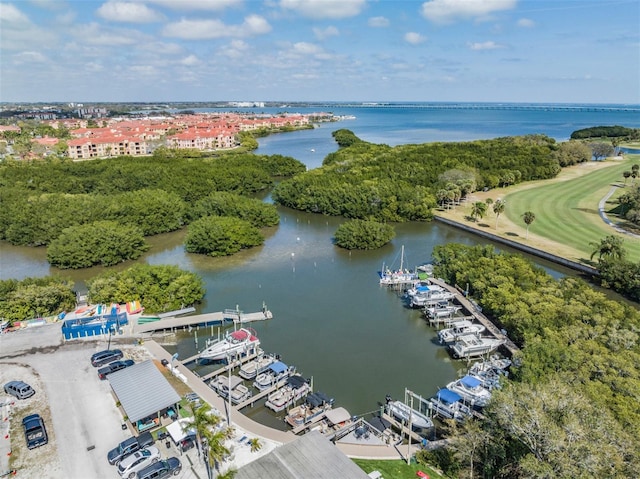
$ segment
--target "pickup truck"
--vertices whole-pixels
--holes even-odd
[[[48,438],[44,422],[39,414],[35,414],[24,417],[22,422],[28,449],[32,449],[36,447],[44,445],[48,443]]]
[[[112,373],[133,365],[135,364],[133,360],[128,359],[124,360],[115,361],[110,363],[106,366],[98,370],[98,375],[101,380],[105,380],[107,376]]]
[[[112,465],[118,465],[124,458],[137,451],[154,444],[154,440],[152,434],[149,432],[144,432],[137,437],[133,436],[120,443],[117,447],[108,452],[108,462]]]

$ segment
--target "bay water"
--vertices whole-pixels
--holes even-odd
[[[427,398],[458,376],[462,364],[451,359],[420,312],[406,307],[397,293],[379,286],[377,273],[384,265],[399,266],[400,252],[404,246],[406,268],[430,261],[433,246],[446,243],[487,244],[486,240],[438,223],[414,223],[396,225],[397,236],[391,244],[374,251],[347,251],[333,245],[332,237],[342,219],[304,213],[278,207],[281,225],[267,229],[265,245],[225,258],[210,258],[186,253],[183,247],[184,231],[160,235],[148,239],[152,247],[143,260],[151,264],[174,264],[198,274],[205,280],[207,294],[197,312],[210,312],[237,308],[247,312],[260,311],[264,305],[274,313],[271,321],[252,323],[265,351],[279,354],[284,362],[295,366],[307,378],[313,377],[314,388],[335,397],[337,405],[343,406],[356,416],[377,410],[387,394],[402,400],[406,388]],[[335,115],[354,115],[355,119],[322,124],[316,129],[273,135],[260,139],[259,154],[281,154],[296,157],[311,169],[320,166],[324,157],[338,148],[330,134],[338,128],[347,128],[366,141],[391,145],[437,141],[463,141],[501,136],[542,133],[563,141],[576,129],[599,125],[640,126],[639,106],[594,107],[589,105],[569,110],[555,108],[515,109],[384,107],[360,107],[328,105]],[[72,278],[81,290],[86,280],[101,272],[102,268],[60,271],[47,265],[45,250],[13,246],[0,242],[0,279],[59,274]],[[206,327],[177,334],[177,343],[166,348],[185,358],[204,348],[206,338],[218,334],[217,328]],[[282,421],[260,406],[246,410],[247,414],[266,424],[280,426]],[[529,258],[557,277],[576,274],[570,270],[533,258]],[[195,366],[199,373],[204,374],[216,366]],[[306,113],[319,110],[310,107],[294,111]]]

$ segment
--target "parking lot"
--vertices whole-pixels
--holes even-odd
[[[107,462],[107,452],[132,434],[122,428],[122,418],[110,389],[108,380],[100,381],[97,375],[97,368],[91,367],[90,358],[93,353],[107,347],[106,341],[76,341],[63,344],[59,325],[53,324],[24,330],[0,336],[0,385],[12,380],[24,380],[36,390],[36,395],[24,400],[15,400],[1,392],[0,403],[13,402],[13,406],[3,407],[9,414],[10,434],[8,439],[3,429],[2,451],[10,450],[11,454],[2,454],[0,474],[8,472],[10,467],[17,471],[17,477],[32,477],[56,479],[119,478],[116,468]],[[21,423],[23,417],[38,412],[44,419],[49,437],[49,444],[31,450],[27,449]],[[176,455],[182,460],[182,472],[177,478],[206,478],[204,466],[199,463],[194,449],[188,452],[190,459],[179,454],[173,446],[169,450],[162,441],[158,446],[163,456]],[[117,345],[127,357],[133,357],[138,361],[147,351],[130,343]],[[190,466],[194,463],[195,471]]]

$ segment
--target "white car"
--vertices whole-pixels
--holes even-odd
[[[162,458],[159,449],[154,446],[149,446],[146,448],[138,451],[132,454],[121,461],[118,466],[118,472],[122,478],[133,479],[136,477],[137,472],[152,464],[157,462]]]

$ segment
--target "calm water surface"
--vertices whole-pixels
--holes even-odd
[[[273,321],[253,323],[265,351],[280,354],[284,362],[295,365],[305,377],[313,377],[314,387],[331,395],[354,415],[376,410],[387,394],[402,399],[406,387],[427,398],[457,376],[461,364],[453,362],[419,312],[406,308],[395,292],[379,287],[377,273],[384,263],[399,266],[400,249],[404,245],[407,266],[414,266],[430,260],[433,247],[439,244],[458,242],[473,245],[487,242],[455,229],[437,223],[397,225],[394,243],[372,252],[349,252],[333,246],[332,235],[342,220],[280,208],[281,224],[268,230],[265,245],[227,258],[209,258],[185,253],[182,245],[184,231],[148,238],[153,247],[144,258],[149,264],[174,264],[198,274],[205,279],[207,295],[197,312],[209,312],[238,307],[246,312],[259,311],[264,302],[273,313]],[[636,127],[625,120],[606,117],[610,113],[548,114],[542,112],[414,111],[335,108],[334,113],[356,115],[356,119],[324,124],[315,129],[261,138],[257,153],[289,155],[301,160],[310,168],[319,167],[325,155],[337,149],[330,132],[347,127],[367,141],[395,144],[441,140],[463,140],[529,133],[544,133],[559,139],[567,138],[576,125],[619,124]],[[47,265],[45,249],[22,248],[0,243],[0,279],[60,274],[73,278],[81,290],[85,281],[103,270],[99,268],[77,271],[60,271]],[[217,334],[217,328],[205,328],[189,333],[180,333],[177,344],[167,348],[185,358],[203,348],[206,337]],[[282,423],[262,408],[254,408],[247,413],[264,423],[276,425]],[[556,277],[575,274],[569,270],[531,258]],[[206,373],[212,368],[201,366],[199,372]]]

